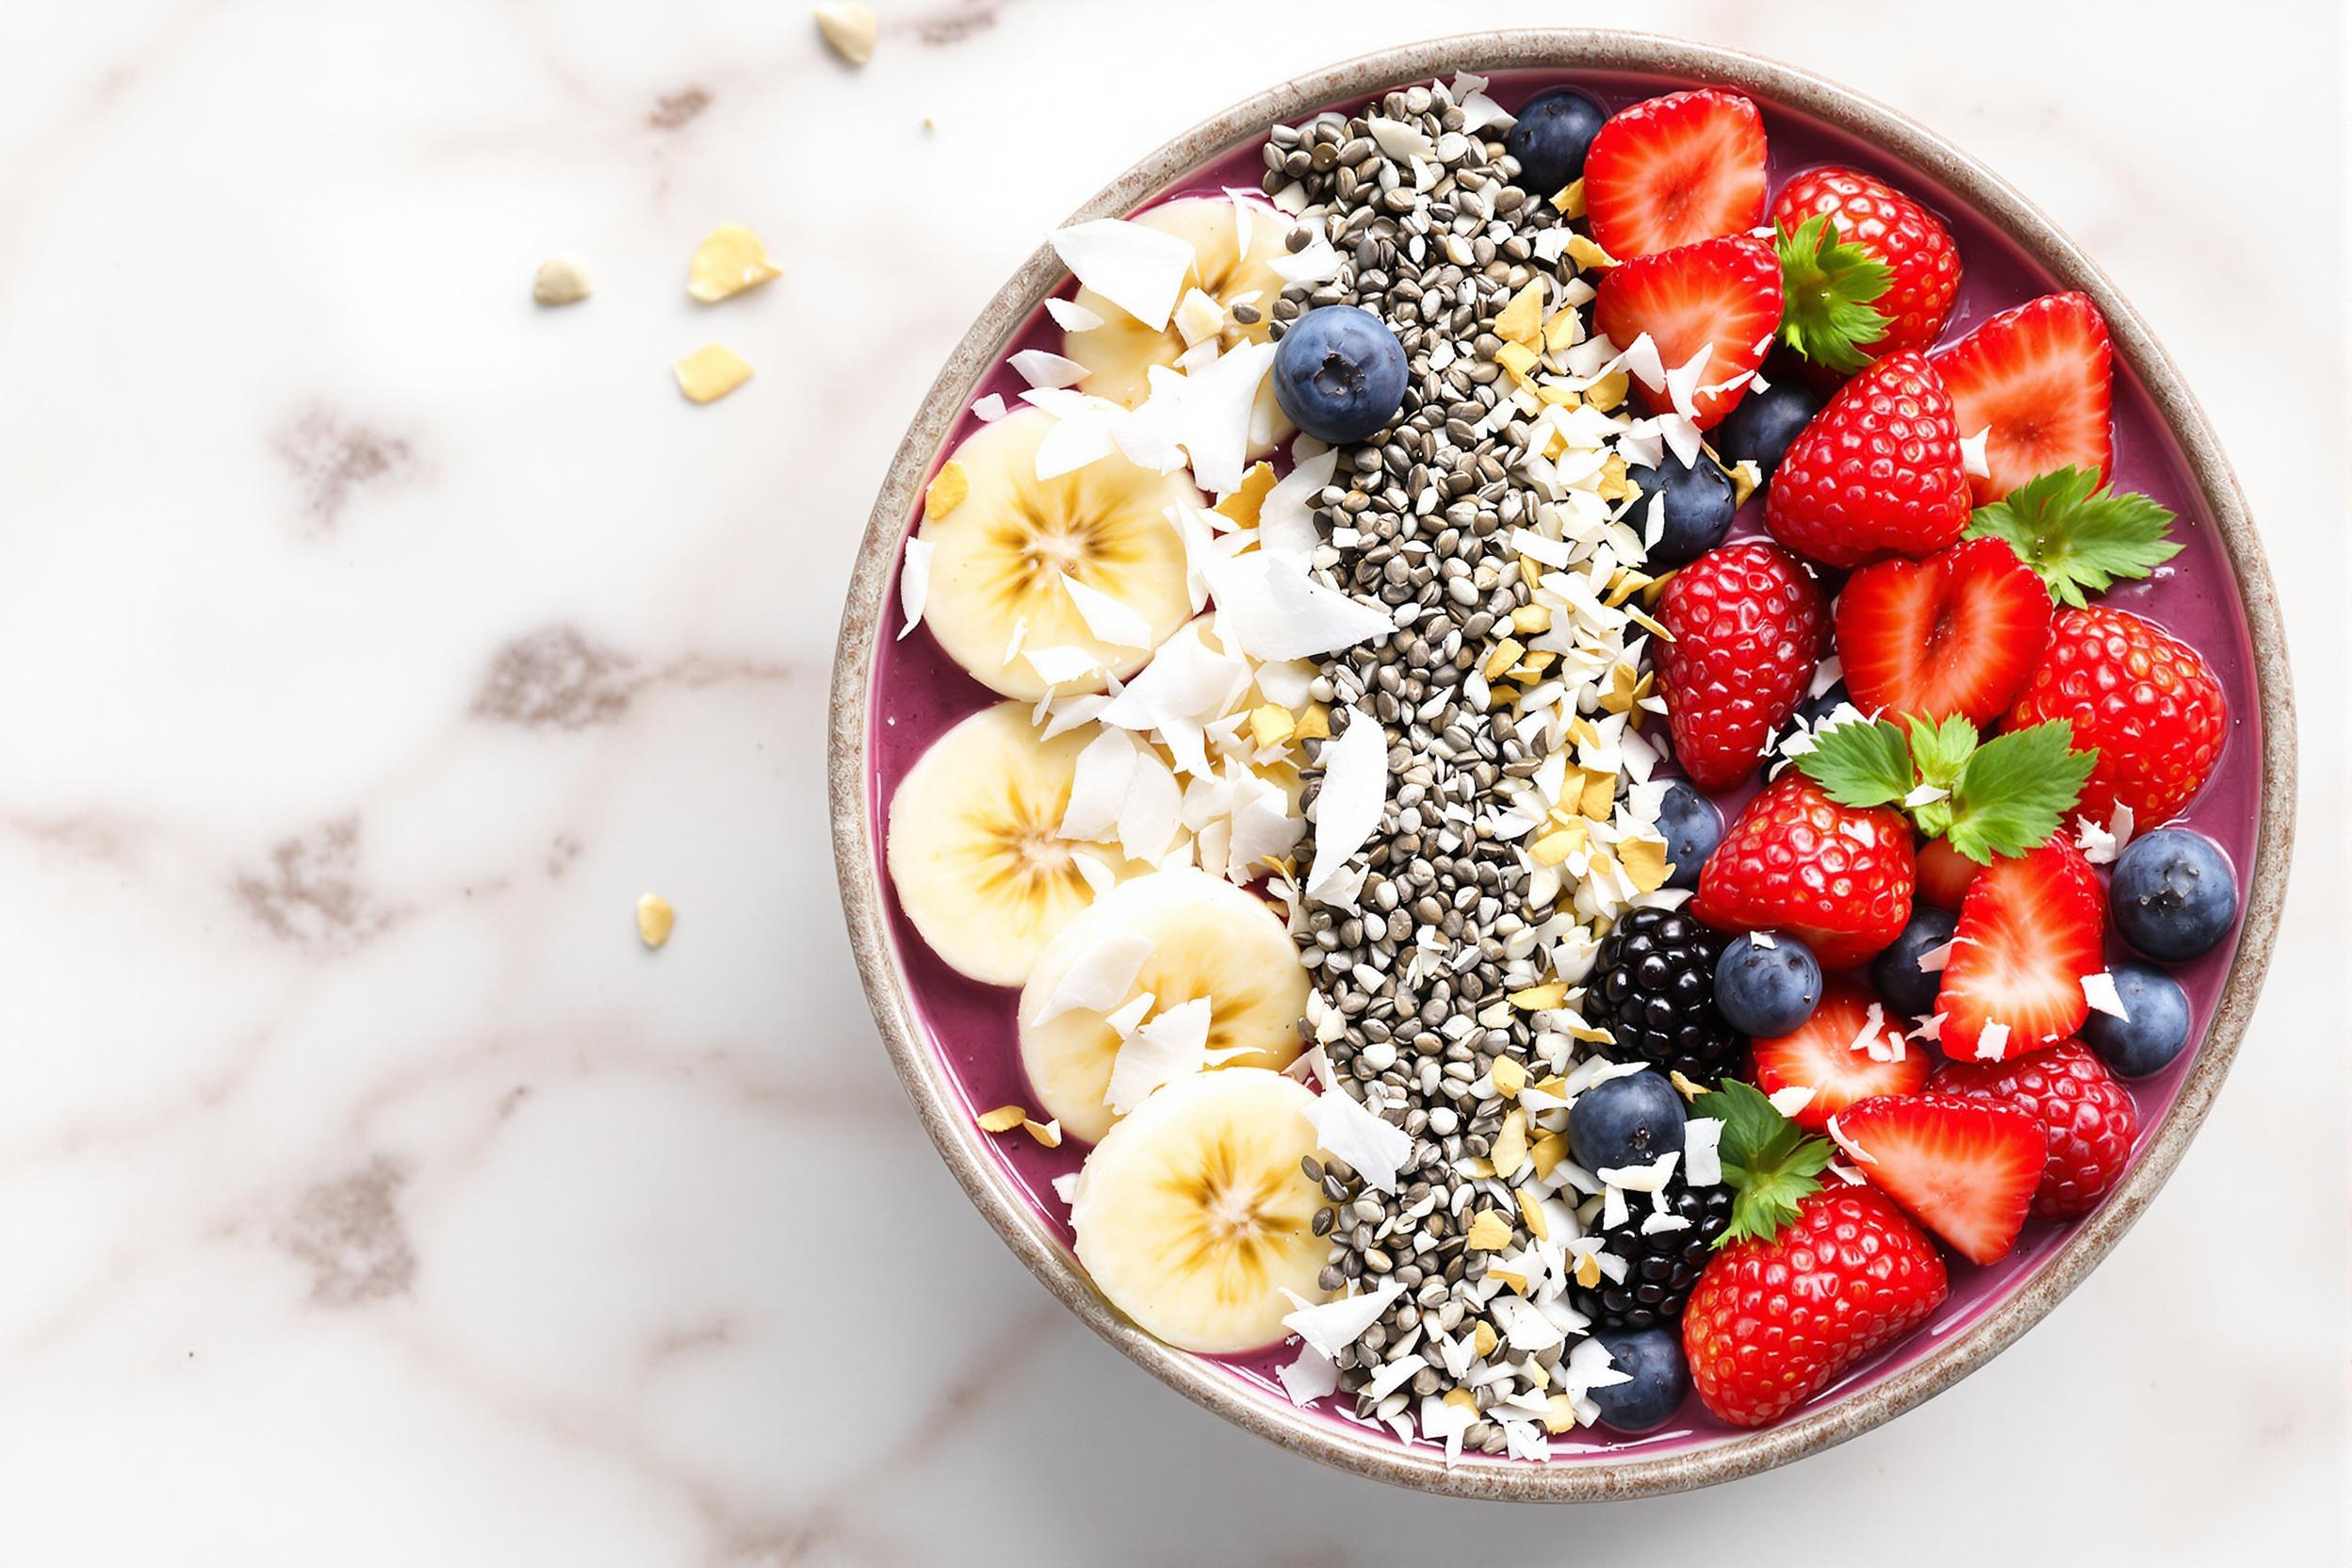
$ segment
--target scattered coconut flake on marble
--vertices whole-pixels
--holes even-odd
[[[1337,1392],[1341,1375],[1334,1360],[1312,1344],[1302,1344],[1296,1359],[1277,1369],[1277,1376],[1294,1405],[1303,1406]]]
[[[1061,388],[1071,387],[1084,381],[1089,373],[1087,367],[1056,353],[1036,349],[1024,349],[1011,355],[1009,362],[1030,387],[1037,388]]]
[[[2087,1003],[2094,1009],[2115,1018],[2128,1021],[2130,1015],[2120,997],[2112,972],[2104,971],[2083,976],[2081,985]]]
[[[1152,646],[1152,634],[1149,620],[1140,612],[1112,596],[1091,586],[1066,572],[1062,576],[1063,584],[1089,633],[1099,641],[1116,646],[1145,650]]]
[[[1103,1101],[1117,1115],[1125,1115],[1163,1085],[1197,1074],[1207,1066],[1206,1043],[1212,1021],[1212,1004],[1208,997],[1197,997],[1167,1009],[1137,1027],[1119,1047]]]
[[[1357,710],[1345,730],[1325,744],[1322,756],[1324,777],[1316,805],[1316,848],[1306,885],[1307,895],[1319,898],[1378,826],[1388,791],[1388,746],[1383,727],[1370,712]]]
[[[1382,1316],[1405,1287],[1392,1279],[1369,1292],[1315,1304],[1282,1286],[1282,1293],[1298,1309],[1282,1318],[1283,1327],[1327,1355],[1335,1356],[1339,1350],[1351,1344]]]
[[[1192,245],[1181,237],[1152,226],[1116,219],[1101,219],[1056,230],[1050,242],[1064,265],[1083,284],[1154,331],[1164,331],[1195,259]]]
[[[1103,318],[1097,313],[1072,301],[1053,297],[1046,301],[1047,313],[1064,332],[1073,334],[1090,331],[1103,325]]]
[[[932,557],[937,545],[932,541],[910,537],[906,544],[900,577],[900,587],[905,624],[896,635],[898,639],[903,639],[913,631],[922,620],[926,607]]]
[[[1067,1011],[1081,1010],[1107,1014],[1127,999],[1143,964],[1154,950],[1152,941],[1130,930],[1107,934],[1086,944],[1074,956],[1068,969],[1029,1021],[1033,1026],[1045,1024]]]
[[[1974,1054],[1978,1060],[1999,1060],[2002,1058],[2011,1031],[2006,1023],[1999,1021],[1987,1022],[1980,1036]]]
[[[1411,1156],[1413,1139],[1400,1127],[1393,1125],[1364,1105],[1343,1087],[1331,1086],[1319,1095],[1305,1114],[1316,1131],[1319,1147],[1353,1167],[1367,1186],[1381,1192],[1396,1192],[1399,1169]]]

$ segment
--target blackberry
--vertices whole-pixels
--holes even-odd
[[[1688,1228],[1642,1233],[1642,1225],[1655,1211],[1647,1194],[1628,1194],[1631,1211],[1623,1224],[1599,1230],[1603,1250],[1626,1261],[1627,1268],[1622,1284],[1604,1276],[1596,1289],[1576,1291],[1574,1305],[1600,1329],[1640,1330],[1678,1320],[1719,1236],[1730,1224],[1735,1193],[1727,1184],[1694,1189],[1676,1178],[1668,1184],[1668,1212],[1690,1221]]]
[[[1604,1054],[1622,1058],[1639,1058],[1703,1084],[1713,1085],[1737,1064],[1744,1043],[1719,1014],[1714,1002],[1715,972],[1724,939],[1683,911],[1646,907],[1631,911],[1611,930],[1599,948],[1587,993],[1586,1019],[1609,1029],[1616,1044]]]

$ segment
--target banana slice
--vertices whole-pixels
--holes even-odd
[[[1282,920],[1254,895],[1230,883],[1191,868],[1152,872],[1113,889],[1062,929],[1037,960],[1021,998],[1019,1034],[1023,1064],[1038,1100],[1070,1136],[1099,1142],[1118,1117],[1106,1099],[1123,1038],[1109,1020],[1138,993],[1150,992],[1155,1016],[1204,997],[1208,1001],[1207,1060],[1216,1066],[1219,1051],[1242,1052],[1229,1060],[1241,1067],[1280,1068],[1294,1060],[1302,1047],[1297,1027],[1305,1011],[1309,982]],[[1144,950],[1130,985],[1046,1016],[1058,1004],[1071,1000],[1063,984],[1081,964],[1096,969],[1119,951]]]
[[[1206,1353],[1234,1353],[1271,1345],[1284,1336],[1282,1318],[1294,1308],[1282,1288],[1319,1300],[1318,1277],[1328,1248],[1310,1229],[1322,1194],[1301,1170],[1301,1158],[1315,1152],[1318,1138],[1305,1113],[1315,1098],[1306,1087],[1273,1070],[1245,1068],[1200,1075],[1161,1088],[1113,1130],[1086,1161],[1071,1207],[1078,1256],[1106,1298],[1140,1326],[1172,1347]]]
[[[917,536],[934,545],[923,619],[949,655],[983,683],[1007,696],[1036,699],[1051,687],[1064,694],[1102,691],[1110,676],[1131,676],[1190,614],[1184,543],[1165,514],[1170,504],[1202,505],[1203,497],[1181,470],[1165,476],[1130,464],[1117,452],[1049,481],[1037,479],[1037,450],[1056,421],[1042,410],[1025,409],[995,421],[964,441],[953,457],[970,489],[952,508],[927,513]],[[1097,639],[1065,577],[1130,612],[1132,645]],[[1078,674],[1054,667],[1074,648],[1093,667]],[[1055,680],[1041,675],[1031,655],[1048,661]]]
[[[1050,941],[1094,899],[1076,857],[1080,850],[1094,856],[1121,882],[1150,869],[1123,858],[1114,846],[1076,844],[1056,835],[1070,796],[1076,756],[1094,736],[1095,726],[1083,726],[1051,740],[1040,740],[1024,704],[1005,701],[966,719],[935,742],[904,778],[890,806],[886,859],[903,908],[934,951],[952,967],[973,979],[1000,986],[1021,986]]]
[[[1206,325],[1224,351],[1242,344],[1266,342],[1273,305],[1285,283],[1269,263],[1286,253],[1285,238],[1292,220],[1270,207],[1252,204],[1247,254],[1241,252],[1234,203],[1220,196],[1178,199],[1150,210],[1134,220],[1174,235],[1194,246],[1195,264],[1184,288],[1200,290],[1219,308],[1214,323],[1197,322],[1182,305],[1165,331],[1155,331],[1092,290],[1081,288],[1073,302],[1102,318],[1102,326],[1065,335],[1064,355],[1089,369],[1081,390],[1134,408],[1149,396],[1148,369],[1152,365],[1171,366],[1192,346],[1184,332]],[[1293,429],[1278,409],[1270,377],[1260,391],[1254,429],[1271,433],[1260,449],[1288,436]],[[1237,322],[1231,312],[1237,302],[1252,304],[1260,319],[1253,323]]]

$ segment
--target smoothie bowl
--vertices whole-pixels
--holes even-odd
[[[2294,786],[2289,683],[2266,566],[2229,467],[2180,377],[2110,284],[2014,191],[1923,129],[1822,80],[1746,56],[1640,35],[1557,30],[1446,40],[1351,61],[1260,96],[1168,144],[1092,200],[1012,279],[955,352],[902,446],[871,519],[844,614],[834,685],[830,800],[845,913],[875,1020],[930,1136],[1007,1245],[1086,1323],[1175,1389],[1269,1440],[1362,1475],[1462,1495],[1570,1501],[1675,1490],[1755,1472],[1854,1435],[1950,1385],[2019,1335],[2091,1269],[2164,1183],[2226,1073],[2259,990],[2283,884]]]

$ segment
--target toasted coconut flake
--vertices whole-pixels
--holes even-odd
[[[1526,1067],[1512,1057],[1497,1056],[1492,1064],[1491,1078],[1496,1094],[1506,1099],[1515,1099],[1528,1081]]]
[[[696,404],[707,404],[724,397],[750,379],[753,373],[751,367],[726,346],[710,342],[674,363],[672,369],[682,393]]]
[[[1514,1108],[1506,1115],[1492,1148],[1490,1158],[1497,1176],[1507,1181],[1514,1179],[1529,1161],[1527,1112]]]
[[[1194,259],[1193,247],[1181,237],[1150,225],[1105,218],[1057,230],[1050,238],[1056,254],[1077,280],[1154,331],[1165,331]]]
[[[1005,1104],[982,1113],[976,1122],[983,1131],[993,1134],[1005,1132],[1021,1125],[1029,1119],[1025,1107],[1018,1104]]]
[[[1497,1251],[1507,1249],[1511,1244],[1512,1230],[1510,1222],[1496,1211],[1490,1209],[1478,1212],[1467,1231],[1465,1245],[1470,1250]]]
[[[759,237],[742,224],[724,224],[714,229],[701,240],[692,257],[687,292],[699,302],[713,303],[760,286],[781,274],[769,258]]]
[[[645,893],[636,903],[636,922],[641,940],[649,950],[662,947],[674,929],[676,917],[674,908],[668,901],[657,894]]]

